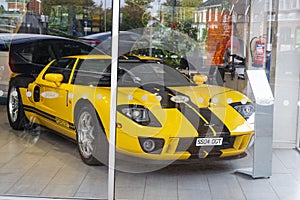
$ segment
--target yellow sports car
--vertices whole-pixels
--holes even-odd
[[[116,120],[116,150],[118,154],[147,161],[160,161],[191,160],[213,157],[229,157],[243,155],[254,133],[254,107],[249,98],[237,91],[227,88],[205,84],[199,75],[195,75],[191,80],[176,70],[162,63],[156,58],[137,56],[123,57],[119,59],[118,72],[118,94]],[[34,80],[19,75],[11,78],[10,83],[7,106],[9,123],[13,129],[23,130],[28,122],[42,125],[76,141],[82,160],[88,164],[107,163],[107,149],[110,130],[110,105],[111,57],[104,55],[81,55],[64,57],[50,62],[39,74]]]

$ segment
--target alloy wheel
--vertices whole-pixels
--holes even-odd
[[[80,114],[78,121],[77,133],[78,135],[78,141],[79,148],[83,157],[86,158],[86,159],[91,157],[94,149],[93,144],[95,138],[93,132],[95,127],[94,124],[92,115],[89,112],[85,111]]]

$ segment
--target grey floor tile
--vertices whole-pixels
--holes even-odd
[[[40,160],[43,158],[43,155],[38,155],[23,153],[20,154],[14,157],[15,158],[9,161],[4,165],[1,167],[5,169],[6,168],[18,170],[18,169],[23,170],[27,170],[29,169]]]
[[[1,157],[0,162],[0,164],[3,165],[7,163],[13,159],[13,158],[17,156],[17,154],[4,152],[0,152],[0,159]]]
[[[107,192],[106,193],[102,193],[101,191],[99,192],[77,192],[74,197],[77,198],[86,200],[89,199],[98,200],[98,199],[102,200],[106,200],[108,199]]]
[[[300,187],[296,188],[295,187],[281,186],[274,186],[274,189],[280,200],[298,200],[300,197]]]
[[[244,175],[238,175],[237,178],[240,185],[247,200],[250,199],[254,199],[252,200],[258,199],[265,200],[263,199],[275,200],[279,199],[276,193],[273,189],[268,179],[254,179],[248,176]]]
[[[56,185],[54,184],[62,185],[73,184],[79,186],[83,180],[86,175],[86,173],[79,172],[73,171],[59,170],[59,172],[51,179],[50,184]]]
[[[5,180],[7,179],[0,179],[0,194],[5,194],[7,190],[8,192],[9,188],[11,188],[15,182],[9,182]],[[0,176],[1,178],[1,173]]]
[[[142,200],[144,196],[144,187],[134,187],[130,185],[125,185],[123,186],[116,186],[115,191],[115,197],[116,199],[125,200],[129,199],[132,200]]]
[[[0,146],[2,146],[15,139],[15,135],[11,133],[7,130],[6,131],[4,126],[3,128],[0,123],[0,127],[2,130],[1,129],[0,140]]]
[[[269,180],[271,186],[276,193],[280,200],[283,199],[291,200],[294,199],[299,199],[300,195],[300,185],[296,178],[291,174],[273,174],[271,178]]]
[[[265,192],[259,193],[255,193],[255,192],[253,193],[247,193],[246,195],[246,199],[249,200],[280,200],[277,196],[276,194],[272,193],[263,193]]]
[[[54,167],[42,166],[40,167],[34,167],[26,172],[9,190],[6,194],[11,194],[30,195],[39,195],[47,185],[53,178],[60,168],[61,167]]]
[[[14,183],[18,181],[20,179],[26,174],[27,170],[25,170],[17,169],[19,170],[7,168],[0,168],[0,180],[3,180],[7,182],[14,182]]]
[[[40,168],[40,166],[57,167],[63,167],[68,161],[69,157],[68,155],[64,153],[60,154],[56,152],[49,152],[40,160],[39,161],[37,164]]]
[[[81,183],[77,191],[74,196],[75,197],[88,197],[99,198],[104,199],[102,198],[107,198],[108,188],[108,179],[107,168],[103,167],[93,167],[88,173],[84,179]]]
[[[229,174],[225,172],[226,173],[221,173],[211,174],[207,175],[210,189],[212,196],[213,199],[236,200],[242,200],[246,199],[240,186],[237,180],[236,175],[232,174]]]
[[[291,169],[299,169],[300,163],[300,154],[297,150],[293,149],[274,149],[274,152],[276,156],[280,159],[286,168]]]
[[[201,174],[192,174],[188,175],[178,175],[178,190],[200,190],[209,191],[209,186],[207,181],[207,177],[205,175]]]
[[[295,187],[299,189],[300,192],[300,184],[299,184],[294,176],[290,174],[274,174],[269,178],[271,179],[268,179],[270,183],[273,187],[276,186],[282,186]]]
[[[13,155],[16,155],[22,152],[26,147],[26,145],[22,142],[20,140],[16,139],[17,140],[12,140],[7,143],[4,145],[0,147],[0,153],[5,153]]]
[[[118,172],[117,171],[116,176],[115,184],[117,188],[127,186],[140,188],[140,187],[144,188],[145,186],[147,175],[145,174],[138,174],[128,173]]]
[[[178,192],[178,200],[211,200],[212,198],[211,194],[209,190],[205,190],[191,189],[179,189]]]
[[[177,176],[169,176],[168,174],[154,173],[152,174],[147,176],[146,183],[146,187],[149,187],[149,189],[154,188],[165,188],[165,187],[169,189],[177,189],[178,185],[178,180]],[[166,184],[167,183],[169,184]]]
[[[41,192],[47,184],[48,182],[46,181],[37,180],[33,181],[27,182],[22,182],[15,184],[14,185],[10,190],[5,193],[9,195],[13,195],[20,196],[18,195],[35,196],[40,196]]]
[[[153,199],[162,200],[173,200],[178,198],[177,189],[178,191],[178,186],[177,177],[175,176],[170,176],[163,174],[156,173],[153,175],[148,175],[146,180],[146,184],[144,196],[144,200],[149,200]]]
[[[288,170],[290,174],[294,177],[299,184],[300,184],[300,167],[297,169],[290,169]]]
[[[79,185],[77,182],[75,185],[71,184],[63,184],[51,183],[47,185],[45,189],[41,192],[40,196],[47,197],[51,197],[68,198],[73,197],[78,189]]]
[[[272,171],[273,175],[275,173],[289,173],[288,170],[284,164],[283,164],[282,160],[279,159],[278,156],[275,155],[275,153],[273,153],[272,160]]]

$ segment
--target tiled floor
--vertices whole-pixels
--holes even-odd
[[[252,157],[251,153],[245,158],[234,160],[213,161],[190,165],[171,165],[159,170],[143,173],[136,173],[116,172],[115,194],[116,199],[143,200],[201,200],[278,200],[295,200],[300,199],[300,153],[292,149],[273,149],[273,172],[271,178],[254,179],[245,175],[234,173],[236,169],[251,167],[252,163]],[[107,189],[108,168],[104,166],[86,166],[80,159],[75,144],[46,130],[41,129],[38,135],[34,136],[11,130],[6,119],[5,108],[0,105],[0,199],[24,199],[36,197],[40,199],[49,198],[88,199],[107,199]]]

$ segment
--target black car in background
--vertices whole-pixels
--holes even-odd
[[[105,53],[109,55],[111,55],[112,45],[112,39],[111,34],[113,34],[109,31],[110,32],[105,32],[93,34],[78,38],[80,40],[92,46],[92,47],[96,47]],[[134,32],[128,31],[120,31],[119,34],[119,55],[129,54],[133,45],[142,37],[142,35]]]
[[[32,74],[39,73],[51,60],[59,58],[63,56],[78,55],[85,55],[89,54],[93,52],[94,48],[80,41],[75,40],[67,38],[49,35],[29,34],[17,34],[12,37],[10,48],[9,63],[10,68],[12,72],[19,73]]]
[[[17,82],[21,87],[34,79],[35,75],[39,73],[51,60],[59,58],[63,56],[76,55],[85,55],[93,53],[103,53],[80,41],[58,36],[35,34],[22,34],[0,33],[0,94],[1,102],[5,101],[7,95],[9,82]],[[16,73],[9,81],[12,72]]]

